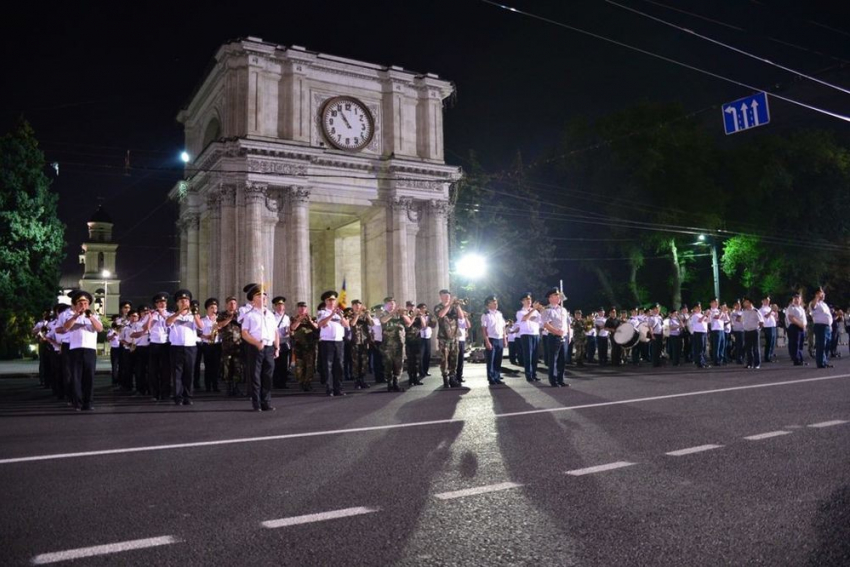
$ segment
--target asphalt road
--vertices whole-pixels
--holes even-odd
[[[100,377],[95,412],[78,414],[52,400],[29,379],[0,379],[0,563],[7,565],[60,562],[90,565],[690,565],[849,565],[850,559],[850,364],[845,357],[831,369],[795,368],[783,360],[749,372],[737,366],[709,369],[589,368],[572,372],[570,388],[557,389],[509,376],[506,386],[488,387],[481,365],[468,365],[468,388],[443,391],[436,373],[422,386],[398,395],[374,389],[337,399],[308,394],[276,395],[276,412],[251,413],[249,401],[201,395],[193,407],[178,407],[113,393]]]

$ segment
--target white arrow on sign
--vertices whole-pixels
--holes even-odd
[[[760,125],[758,114],[758,109],[759,105],[757,101],[757,100],[754,99],[751,105],[753,113],[754,121],[754,126],[756,126]]]
[[[748,107],[746,103],[742,103],[741,108],[741,112],[743,117],[744,127],[745,129],[750,128],[749,119],[747,115],[747,113]]]
[[[735,108],[731,106],[727,108],[726,107],[725,112],[733,116],[734,132],[738,132],[739,128],[737,116],[737,112]]]

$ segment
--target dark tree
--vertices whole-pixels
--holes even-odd
[[[50,181],[45,173],[46,163],[30,125],[22,118],[13,131],[0,138],[0,357],[7,358],[19,356],[36,316],[55,302],[60,278],[60,266],[64,251],[64,226],[57,218],[58,196],[50,191]]]

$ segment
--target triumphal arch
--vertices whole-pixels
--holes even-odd
[[[437,291],[449,283],[448,240],[449,186],[461,177],[459,168],[445,164],[443,152],[443,102],[455,91],[452,84],[429,72],[424,74],[313,52],[298,46],[286,47],[251,37],[226,43],[217,52],[211,68],[177,120],[183,124],[189,157],[184,178],[169,193],[179,204],[180,281],[199,297],[236,295],[247,282],[265,281],[273,294],[285,294],[290,309],[299,300],[315,306],[322,291],[346,286],[349,300],[359,296],[368,305],[379,303],[389,292],[399,299],[436,301]]]

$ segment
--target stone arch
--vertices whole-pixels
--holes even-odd
[[[221,137],[221,124],[217,116],[212,116],[208,122],[204,130],[202,145],[203,150],[207,148],[209,144],[217,140]]]

